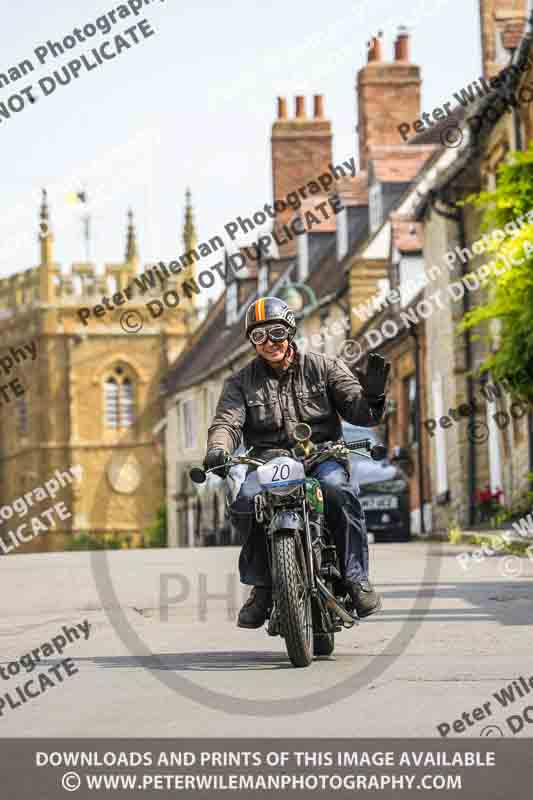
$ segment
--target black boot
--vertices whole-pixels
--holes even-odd
[[[353,608],[357,611],[358,616],[362,618],[366,617],[379,611],[382,607],[382,598],[374,589],[368,580],[356,581],[347,581],[345,583],[347,591],[350,596]]]
[[[255,629],[261,627],[264,623],[272,603],[272,588],[259,586],[252,589],[250,596],[243,606],[239,613],[237,625],[238,627]]]

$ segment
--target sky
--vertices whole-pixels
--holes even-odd
[[[47,41],[55,42],[122,5],[118,2],[70,0],[20,0],[4,9],[1,28],[0,74],[29,58],[36,70],[0,89],[0,106],[31,83],[35,103],[26,98],[22,110],[0,121],[0,277],[7,276],[38,264],[38,210],[42,186],[48,189],[56,258],[64,270],[71,262],[86,260],[80,207],[68,201],[68,194],[85,188],[90,199],[92,219],[91,258],[102,272],[104,263],[124,260],[127,207],[133,208],[142,262],[175,259],[181,252],[185,189],[190,186],[199,241],[207,241],[238,215],[251,214],[272,199],[270,136],[278,95],[287,97],[291,116],[296,94],[305,94],[309,113],[313,94],[324,94],[326,116],[332,120],[334,164],[357,154],[355,84],[357,72],[366,62],[366,42],[382,29],[386,58],[390,61],[398,26],[407,25],[411,36],[411,61],[422,67],[422,111],[432,111],[481,74],[479,3],[469,0],[338,0],[329,6],[320,0],[271,0],[267,5],[236,0],[220,4],[182,0],[146,0],[139,14],[118,19],[108,34],[100,33],[55,58],[48,52]],[[119,33],[137,43],[89,72],[82,68],[77,79],[46,96],[37,81]],[[146,39],[137,25],[145,18],[144,31],[155,31]],[[35,49],[39,47],[44,63],[40,65]],[[122,33],[135,24],[135,35]]]

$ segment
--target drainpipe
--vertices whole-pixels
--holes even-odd
[[[475,502],[477,462],[476,444],[472,436],[469,439],[469,461],[468,476],[469,498],[469,525],[475,524],[476,512]],[[465,358],[467,374],[467,401],[471,409],[474,408],[474,386],[472,374],[473,362],[471,331],[467,330],[465,333]],[[466,240],[464,220],[464,213],[462,209],[458,209],[458,223],[459,245],[462,248],[466,248]],[[471,305],[469,292],[465,291],[463,298],[463,311],[465,316],[470,311]],[[463,263],[461,272],[463,276],[467,274],[468,270],[468,265]]]
[[[424,514],[424,504],[425,500],[424,491],[424,465],[423,448],[422,431],[421,382],[420,347],[420,341],[417,326],[409,327],[409,334],[413,337],[415,344],[415,374],[416,396],[416,425],[418,445],[418,481],[420,504],[420,533],[424,536],[426,532]]]
[[[515,150],[523,150],[523,141],[522,137],[520,116],[516,107],[513,107],[512,111],[513,117],[514,128],[515,142]]]
[[[474,525],[476,516],[475,498],[477,467],[477,456],[475,442],[468,438],[468,490],[469,494],[468,515],[468,525]],[[459,245],[462,249],[466,249],[466,239],[463,209],[452,203],[445,203],[448,207],[454,209],[455,213],[446,212],[436,207],[435,200],[435,193],[431,193],[431,209],[440,216],[456,223],[458,235]],[[469,329],[464,332],[465,348],[465,363],[467,375],[467,401],[471,408],[475,396],[473,379],[471,374],[473,363],[471,333]],[[466,290],[463,296],[463,315],[467,313],[471,307],[469,294]],[[463,277],[468,271],[468,262],[462,265],[461,273]]]
[[[533,492],[533,415],[530,411],[528,415],[528,430],[529,470],[532,474],[529,484],[529,490]],[[515,138],[515,145],[517,150],[524,150],[524,145],[520,121],[520,116],[517,108],[513,107],[512,111],[514,124]],[[533,0],[529,0],[528,7],[529,24],[527,30],[529,34],[533,32]],[[517,57],[516,50],[513,56],[513,62]]]

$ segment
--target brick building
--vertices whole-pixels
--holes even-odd
[[[504,486],[507,499],[524,488],[533,453],[531,420],[516,421],[511,432],[502,437],[487,416],[488,442],[473,442],[465,420],[434,433],[424,422],[470,401],[481,388],[470,373],[482,362],[487,350],[470,336],[457,337],[456,327],[470,305],[484,301],[481,293],[468,293],[465,301],[438,304],[438,299],[463,273],[460,262],[453,271],[435,268],[452,248],[473,242],[479,236],[479,216],[469,209],[460,213],[458,203],[471,193],[494,185],[496,165],[512,149],[524,147],[531,137],[531,104],[491,121],[490,133],[471,143],[467,120],[494,97],[453,109],[445,120],[402,144],[397,125],[420,116],[420,68],[410,63],[408,35],[400,29],[392,60],[385,60],[380,36],[372,38],[366,63],[356,76],[360,170],[356,176],[340,176],[330,190],[342,199],[342,211],[314,226],[306,225],[307,213],[322,197],[309,197],[293,215],[286,208],[277,224],[301,226],[302,232],[276,254],[267,253],[240,278],[231,281],[189,349],[171,369],[167,411],[168,484],[174,488],[168,502],[174,544],[202,542],[201,530],[209,531],[212,500],[205,494],[203,512],[196,489],[189,483],[186,467],[202,460],[208,427],[224,378],[255,355],[241,337],[244,309],[258,294],[277,293],[293,300],[299,318],[298,345],[345,357],[355,367],[352,343],[347,351],[345,339],[384,354],[392,363],[392,382],[384,430],[389,446],[407,447],[414,469],[410,482],[413,531],[445,528],[453,518],[462,524],[475,519],[475,492],[487,483]],[[331,130],[323,115],[323,101],[315,96],[313,119],[306,118],[303,98],[297,98],[295,118],[288,120],[286,102],[280,99],[272,136],[273,197],[278,200],[327,166],[331,159]],[[492,76],[530,45],[530,39],[523,37],[526,3],[488,2],[480,2],[484,73]],[[464,147],[444,147],[443,130],[452,123],[462,129]],[[192,409],[202,400],[202,414],[192,432]],[[429,285],[416,284],[429,272]]]
[[[504,420],[514,399],[492,385],[490,375],[486,384],[479,378],[479,368],[490,351],[498,347],[497,326],[459,335],[457,328],[465,313],[486,301],[486,291],[464,277],[490,260],[490,256],[471,249],[481,236],[479,211],[463,203],[469,195],[496,187],[496,169],[511,151],[526,149],[533,137],[533,116],[531,103],[523,103],[508,113],[499,101],[500,94],[512,91],[518,96],[521,88],[532,80],[531,33],[510,40],[510,49],[500,68],[529,57],[530,67],[525,73],[514,69],[508,86],[496,88],[465,111],[456,108],[454,117],[461,130],[461,141],[456,148],[443,148],[441,140],[446,120],[414,138],[411,144],[434,144],[438,150],[398,209],[399,215],[423,227],[423,260],[428,281],[422,295],[426,301],[434,298],[430,314],[425,322],[426,354],[426,420],[433,420],[428,452],[432,467],[431,478],[432,516],[435,529],[444,529],[452,522],[465,526],[479,521],[475,494],[489,485],[493,491],[502,490],[505,504],[512,507],[528,488],[528,472],[533,468],[533,442],[531,414],[524,414],[501,428],[495,415]],[[485,45],[502,37],[498,25],[501,9],[499,5],[482,18]],[[485,76],[491,75],[490,59],[484,50]],[[486,120],[481,128],[474,118]],[[456,409],[465,409],[458,417]],[[477,411],[468,413],[468,407]]]

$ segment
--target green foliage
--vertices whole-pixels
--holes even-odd
[[[461,528],[456,526],[453,526],[448,529],[448,539],[451,544],[460,544],[464,538],[464,534]]]
[[[98,535],[87,533],[83,533],[70,538],[64,547],[66,551],[76,551],[118,549],[129,549],[133,547],[149,547],[158,548],[167,547],[167,521],[166,506],[162,505],[157,512],[156,518],[150,528],[141,537],[139,533],[126,535],[115,532]]]
[[[121,549],[122,545],[117,533],[105,536],[105,538],[86,533],[82,533],[70,538],[65,547],[65,551],[107,550],[105,549]]]
[[[494,191],[484,191],[466,198],[466,203],[484,210],[482,226],[482,232],[489,232],[495,229],[503,229],[506,224],[513,221],[519,216],[525,216],[533,207],[533,140],[527,151],[511,153],[507,161],[500,164],[496,172],[497,186]]]
[[[477,534],[470,534],[472,535],[463,534],[459,540],[453,541],[450,536],[450,542],[453,544],[474,546],[478,549],[490,549],[502,555],[508,555],[527,556],[529,552],[530,542],[526,540],[520,540],[506,541],[503,536],[486,534],[487,535]]]
[[[491,369],[493,378],[498,381],[507,381],[514,394],[533,400],[533,223],[533,141],[527,151],[513,154],[508,162],[500,165],[497,175],[497,187],[494,191],[481,193],[468,197],[466,202],[484,210],[482,225],[482,231],[500,230],[505,232],[505,239],[490,246],[493,256],[511,259],[511,266],[499,275],[491,273],[488,279],[489,291],[488,304],[477,307],[467,314],[460,326],[460,331],[469,330],[493,320],[500,320],[500,349],[486,358],[481,367],[481,373]],[[520,216],[529,221],[520,230],[514,221]]]
[[[144,546],[148,547],[159,548],[167,547],[167,511],[166,506],[164,503],[157,511],[156,519],[146,533],[144,541]]]

